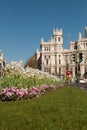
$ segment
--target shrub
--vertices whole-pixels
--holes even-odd
[[[24,99],[28,98],[28,94],[29,94],[27,90],[27,89],[22,88],[20,89],[19,89],[16,87],[9,88],[7,87],[3,89],[2,90],[0,95],[0,99],[3,101],[7,101],[20,99]]]
[[[55,85],[60,83],[58,81],[54,81],[53,79],[45,77],[44,78],[40,78],[40,75],[39,77],[35,76],[30,77],[24,76],[16,72],[14,73],[9,74],[11,75],[6,75],[3,77],[2,78],[0,81],[0,89],[1,89],[7,86],[8,87],[12,86],[16,86],[18,88],[23,88],[21,87],[28,88],[32,86],[37,86],[37,87],[43,84],[48,84],[46,85],[54,84]]]
[[[30,87],[29,89],[25,88],[10,87],[10,88],[7,87],[2,89],[1,93],[0,94],[0,100],[5,101],[18,100],[31,98],[35,98],[36,96],[36,98],[40,96],[41,95],[45,94],[45,93],[56,89],[57,87],[58,89],[58,86],[50,85],[43,84],[45,85],[42,85],[39,87],[38,88],[34,86]]]

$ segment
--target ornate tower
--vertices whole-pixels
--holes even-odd
[[[62,29],[54,29],[53,32],[53,38],[54,44],[59,45],[57,46],[59,50],[63,49],[63,34]]]

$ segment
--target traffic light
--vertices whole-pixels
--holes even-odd
[[[83,54],[81,53],[79,53],[79,62],[82,62],[83,60]]]
[[[75,63],[76,59],[75,54],[72,54],[72,61],[74,61]]]

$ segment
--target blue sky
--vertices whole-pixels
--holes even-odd
[[[77,40],[78,36],[78,33],[81,32],[84,38],[84,29],[86,25],[87,27],[87,0],[0,0],[0,50],[2,50],[4,54],[4,58],[9,62],[16,60],[15,61],[23,60],[23,64],[25,64],[28,59],[34,54],[37,48],[40,49],[40,42],[42,37],[43,37],[45,41],[51,40],[50,39],[53,33],[53,28],[63,29],[64,43],[64,48],[68,48],[69,46],[69,40],[73,40],[71,41]]]

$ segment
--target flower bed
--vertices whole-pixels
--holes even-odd
[[[43,84],[45,85],[41,85],[41,86],[37,88],[38,87],[33,86],[28,89],[22,88],[18,89],[20,88],[14,87],[9,88],[7,87],[2,89],[1,93],[0,94],[0,100],[3,101],[5,101],[18,100],[32,98],[39,97],[41,95],[45,94],[46,92],[54,90],[60,87],[60,86],[49,85]]]

